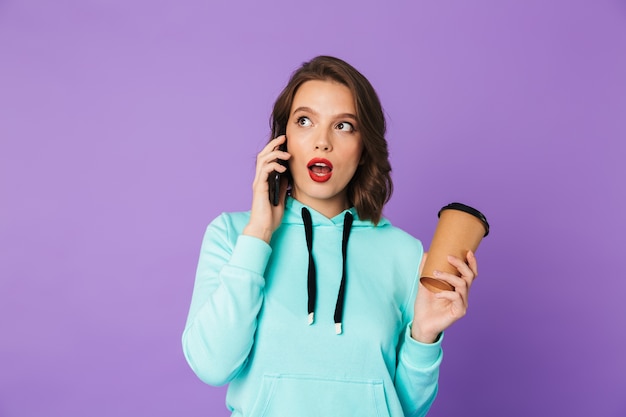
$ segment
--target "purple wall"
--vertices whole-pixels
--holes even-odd
[[[428,245],[439,207],[457,199],[485,211],[493,228],[479,250],[480,276],[472,292],[469,315],[447,331],[440,394],[429,416],[626,416],[626,316],[624,309],[626,134],[626,3],[622,0],[433,1],[398,5],[365,5],[363,1],[268,2],[100,0],[65,1],[4,0],[0,2],[0,416],[225,416],[224,389],[203,385],[186,366],[180,346],[202,234],[207,223],[222,211],[248,209],[255,154],[267,139],[270,108],[293,68],[319,53],[338,55],[358,67],[376,86],[389,117],[389,134],[396,189],[385,215]]]

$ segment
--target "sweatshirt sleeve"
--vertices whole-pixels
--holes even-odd
[[[406,416],[415,417],[425,416],[435,399],[438,388],[439,369],[442,359],[441,343],[443,338],[443,333],[436,342],[432,344],[421,343],[411,338],[410,324],[404,332],[402,345],[399,353],[395,384],[399,398]]]
[[[425,416],[435,399],[438,389],[439,370],[443,355],[441,344],[443,339],[442,333],[437,341],[431,344],[427,344],[416,341],[411,336],[411,325],[413,318],[414,303],[419,285],[419,277],[417,271],[412,280],[410,295],[406,301],[403,317],[405,325],[399,343],[395,381],[396,390],[403,408],[405,416],[416,417]],[[423,250],[420,243],[420,260],[423,255]]]
[[[212,222],[208,227],[203,240],[189,312],[182,338],[183,351],[186,359],[192,369],[201,380],[212,385],[224,385],[234,378],[246,363],[249,354],[253,345],[257,322],[257,317],[263,301],[263,292],[265,281],[263,276],[272,248],[265,242],[256,238],[238,234],[229,223],[227,215],[222,215]]]

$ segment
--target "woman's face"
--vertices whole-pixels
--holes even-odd
[[[349,207],[347,187],[357,168],[361,159],[363,146],[358,126],[352,93],[346,86],[333,81],[324,81],[312,80],[302,84],[295,94],[287,125],[287,149],[290,154],[289,167],[293,179],[292,188],[292,196],[304,204],[309,206],[328,217],[333,217]]]

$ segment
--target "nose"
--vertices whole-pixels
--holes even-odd
[[[331,141],[329,136],[329,132],[324,129],[320,133],[316,138],[315,141],[315,149],[317,150],[321,150],[327,152],[332,150],[332,148]]]

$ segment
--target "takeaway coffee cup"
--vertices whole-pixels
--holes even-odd
[[[481,241],[489,232],[489,225],[484,215],[474,208],[456,202],[443,207],[438,214],[439,219],[420,278],[421,283],[431,291],[438,292],[445,290],[455,290],[451,285],[434,277],[433,271],[447,272],[459,276],[458,270],[448,262],[447,256],[451,255],[465,261],[469,250],[475,252]]]

